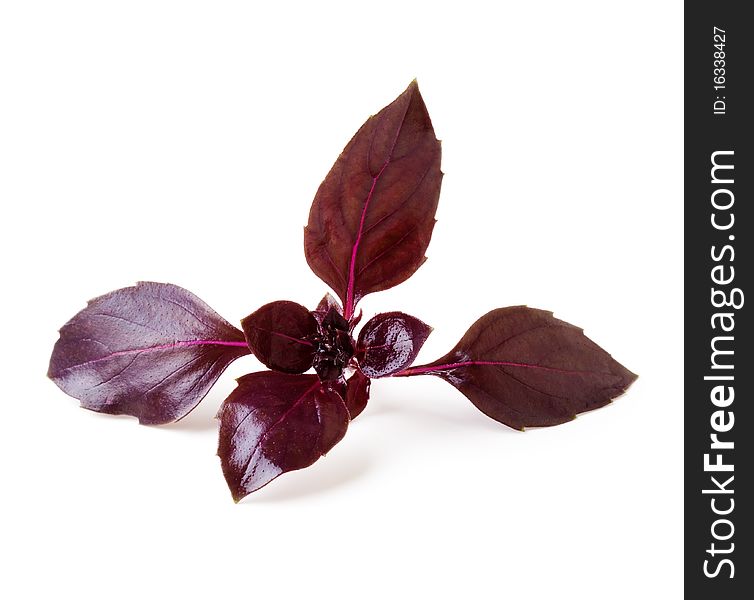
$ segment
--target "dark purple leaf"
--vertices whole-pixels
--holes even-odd
[[[369,399],[369,392],[371,383],[370,379],[357,369],[347,381],[347,386],[345,394],[345,403],[349,413],[351,420],[357,417],[365,408]]]
[[[441,147],[415,80],[395,101],[367,120],[347,145],[319,188],[312,205],[305,233],[305,251],[307,260],[314,273],[337,292],[343,302],[345,319],[350,320],[358,301],[366,294],[390,288],[408,279],[423,263],[434,225],[442,177],[440,169]]]
[[[344,376],[341,373],[341,376],[337,378],[323,381],[323,385],[334,391],[339,394],[341,398],[345,401],[347,389],[347,382]],[[323,380],[320,378],[321,382]]]
[[[579,413],[604,406],[627,389],[637,377],[584,335],[582,329],[555,318],[550,312],[518,306],[493,310],[478,320],[468,331],[449,354],[428,365],[406,369],[399,376],[426,374],[437,375],[452,384],[468,397],[476,407],[492,418],[517,429],[534,426],[551,426],[571,420]]]
[[[226,367],[235,359],[249,353],[243,333],[228,323],[201,300],[183,288],[169,284],[141,282],[135,286],[118,290],[97,298],[62,327],[51,357],[48,375],[64,392],[80,400],[82,407],[104,413],[133,415],[143,424],[163,424],[180,419],[193,409],[206,394]]]
[[[333,307],[339,314],[342,314],[342,308],[336,299],[328,292],[321,300],[316,308],[312,313],[317,322],[321,324],[324,319]]]
[[[238,386],[224,402],[218,414],[220,425],[218,453],[227,483],[236,502],[265,485],[283,473],[310,466],[342,439],[348,427],[349,415],[341,396],[329,386],[321,383],[316,375],[292,375],[273,372],[260,372],[247,375],[238,380]]]
[[[242,320],[242,326],[249,346],[256,357],[269,368],[289,373],[301,373],[311,368],[316,350],[316,338],[319,330],[317,319],[303,306],[291,301],[276,301],[263,306]]]
[[[414,361],[424,343],[433,329],[415,317],[399,312],[390,312],[376,315],[363,326],[359,335],[357,346],[357,352],[360,368],[366,376],[373,378],[389,376],[410,366]]]
[[[349,330],[349,324],[339,311],[337,307],[332,307],[322,320],[322,330],[335,330],[347,333]]]

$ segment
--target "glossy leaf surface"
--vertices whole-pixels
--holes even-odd
[[[376,315],[365,324],[360,332],[357,344],[360,368],[366,376],[373,378],[386,377],[411,366],[433,328],[418,319],[401,312],[390,312]]]
[[[408,279],[423,263],[434,225],[442,177],[440,169],[441,147],[415,80],[395,101],[367,120],[347,145],[319,188],[312,205],[305,233],[305,254],[311,269],[341,297],[345,319],[350,320],[358,302],[365,294],[390,288]]]
[[[250,348],[256,357],[268,368],[289,373],[302,373],[311,367],[316,351],[315,339],[319,330],[317,320],[304,306],[291,301],[276,301],[263,306],[242,320],[242,327]]]
[[[218,414],[220,429],[218,453],[227,483],[236,502],[284,473],[310,466],[342,439],[348,427],[349,415],[341,396],[329,387],[321,383],[316,375],[292,375],[273,372],[261,372],[244,376],[238,380],[238,386],[224,402]]]
[[[249,352],[242,332],[231,325],[198,298],[183,288],[169,284],[142,282],[133,287],[120,289],[90,301],[86,307],[62,327],[51,357],[48,375],[64,392],[80,400],[82,407],[104,413],[133,415],[143,424],[164,424],[181,418],[198,404],[230,362]]]
[[[476,407],[492,418],[517,429],[533,426],[551,426],[571,420],[579,413],[603,406],[625,391],[637,377],[586,336],[580,328],[555,318],[550,312],[518,306],[493,310],[478,320],[449,354],[428,365],[410,368],[402,372],[402,376],[425,374],[437,375],[452,384],[468,397]]]
[[[365,408],[369,399],[371,380],[357,369],[348,379],[345,395],[345,403],[352,420],[358,416]]]

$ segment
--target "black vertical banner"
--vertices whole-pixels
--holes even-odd
[[[754,134],[750,112],[754,110],[752,83],[754,76],[754,25],[745,14],[752,8],[747,2],[714,1],[685,3],[685,201],[685,375],[684,390],[685,424],[685,593],[690,597],[730,599],[754,598],[754,537],[752,533],[752,458],[754,454],[754,407],[751,316],[754,305],[752,242],[754,227],[751,206],[754,201]]]

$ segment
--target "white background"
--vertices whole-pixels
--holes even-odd
[[[2,205],[3,332],[2,337],[2,597],[18,598],[680,598],[682,587],[682,3],[634,2],[624,7],[605,2],[457,3],[306,3],[150,2],[6,2],[0,10],[0,201]],[[267,301],[289,299],[313,306],[326,290],[303,260],[302,231],[315,190],[340,151],[362,122],[399,94],[416,76],[443,147],[444,183],[428,262],[406,284],[363,300],[364,314],[403,309],[436,327],[418,360],[425,363],[445,353],[475,319],[494,307],[526,303],[574,323],[641,377],[624,397],[567,425],[518,433],[487,418],[445,382],[428,377],[374,382],[370,406],[331,453],[308,470],[287,474],[237,506],[231,501],[217,460],[215,412],[238,375],[261,368],[250,356],[235,363],[201,405],[179,424],[156,428],[85,411],[44,377],[57,329],[93,296],[146,279],[184,285],[234,323]]]

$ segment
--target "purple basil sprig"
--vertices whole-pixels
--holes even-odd
[[[227,483],[236,502],[286,472],[308,467],[344,437],[349,424],[367,406],[372,378],[432,375],[442,378],[466,395],[481,412],[513,428],[556,425],[572,419],[579,413],[603,406],[625,391],[636,377],[574,326],[554,318],[552,313],[523,306],[495,309],[478,320],[447,355],[424,366],[411,366],[433,328],[403,312],[380,313],[364,323],[355,339],[354,330],[361,318],[355,308],[366,294],[386,290],[406,280],[423,264],[433,229],[442,180],[441,147],[415,80],[397,99],[368,120],[351,139],[317,191],[305,230],[304,249],[310,269],[338,294],[340,302],[328,293],[313,311],[292,301],[276,301],[261,307],[241,321],[242,330],[236,329],[190,292],[174,285],[144,282],[95,298],[63,327],[53,351],[48,375],[63,391],[80,400],[82,407],[103,413],[135,415],[143,424],[162,424],[181,419],[199,403],[231,361],[250,352],[270,370],[246,375],[219,408],[219,456]]]

